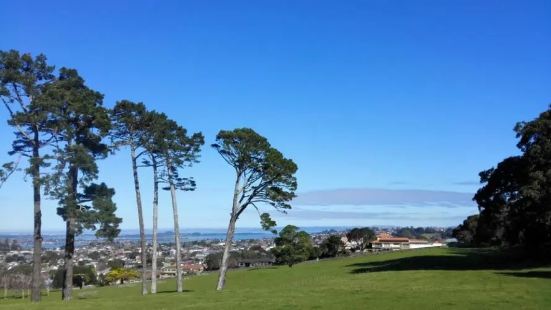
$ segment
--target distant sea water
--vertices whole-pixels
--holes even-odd
[[[183,229],[181,232],[181,238],[183,242],[206,240],[224,241],[226,237],[226,229],[210,228],[198,228],[194,229]],[[251,239],[255,240],[275,238],[275,235],[259,228],[238,228],[234,236],[234,240],[247,240]],[[43,247],[47,249],[52,249],[62,247],[65,242],[65,233],[61,231],[45,231],[43,234]],[[27,232],[0,232],[0,240],[6,239],[16,239],[21,246],[25,249],[32,249],[32,234]],[[135,229],[123,230],[116,241],[121,242],[137,242],[139,239],[139,230]],[[349,227],[318,226],[320,227],[301,227],[301,229],[311,234],[334,230],[335,231],[343,231],[351,228]],[[95,237],[94,232],[86,232],[76,238],[76,246],[83,246],[88,244],[93,241],[97,241],[102,240]],[[160,243],[169,243],[174,242],[174,235],[171,229],[159,229],[158,239]],[[146,229],[146,239],[151,241],[151,231]]]

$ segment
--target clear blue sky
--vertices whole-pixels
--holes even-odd
[[[303,200],[288,216],[277,216],[278,224],[315,225],[455,225],[476,209],[472,203],[442,198],[446,191],[472,193],[477,189],[478,172],[495,164],[504,157],[516,153],[513,127],[516,121],[532,119],[551,103],[551,1],[499,1],[107,1],[2,1],[0,49],[46,54],[51,64],[77,68],[90,86],[105,94],[106,107],[123,98],[142,102],[167,114],[192,131],[203,131],[209,145],[219,129],[249,126],[269,138],[273,145],[299,164],[299,193],[308,192],[310,196],[336,194],[328,205]],[[187,172],[199,182],[197,192],[179,194],[182,227],[226,227],[232,191],[232,171],[209,147],[205,147],[201,163]],[[0,191],[0,230],[32,230],[31,184],[17,174]],[[137,228],[128,154],[123,152],[100,163],[101,179],[117,189],[116,200],[126,228]],[[5,125],[6,111],[0,110],[0,161],[6,161],[12,131]],[[63,229],[62,221],[55,213],[55,202],[47,201],[43,209],[46,229]],[[382,199],[366,199],[349,203],[339,189],[355,189],[359,196],[372,194],[374,188],[388,190]],[[162,199],[160,226],[171,227],[169,199],[165,192]],[[257,213],[251,209],[241,220],[240,227],[258,226]],[[149,174],[143,170],[144,204],[151,205]],[[415,199],[416,190],[433,190],[434,198]],[[151,208],[146,207],[147,227],[151,227]]]

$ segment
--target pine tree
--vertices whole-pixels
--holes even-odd
[[[183,168],[189,167],[198,162],[199,155],[201,147],[204,143],[204,136],[200,133],[195,133],[188,137],[186,129],[180,126],[175,122],[167,118],[164,122],[160,122],[154,126],[158,126],[157,133],[164,138],[156,140],[159,153],[163,159],[165,165],[164,172],[160,174],[160,181],[166,183],[167,186],[162,189],[170,191],[172,204],[176,253],[177,287],[177,292],[183,292],[181,261],[181,247],[179,221],[176,190],[190,191],[194,190],[196,185],[194,179],[180,176]]]
[[[29,164],[25,172],[32,177],[34,219],[33,242],[33,264],[31,301],[36,302],[40,301],[41,277],[41,259],[42,245],[41,222],[42,217],[41,208],[41,191],[43,184],[41,167],[47,167],[48,154],[40,154],[51,142],[52,136],[45,126],[46,118],[46,107],[35,104],[35,99],[41,95],[45,86],[51,83],[54,79],[53,71],[54,67],[48,65],[46,57],[41,54],[33,58],[30,54],[21,54],[17,51],[11,50],[7,52],[0,51],[0,98],[10,115],[9,124],[16,129],[15,136],[10,154],[18,154],[29,159]],[[15,171],[16,164],[8,163],[0,171],[0,186],[4,183],[8,176]]]
[[[111,116],[113,128],[110,135],[115,147],[128,146],[130,150],[132,168],[134,185],[139,223],[142,270],[142,295],[148,294],[147,283],[147,252],[145,232],[140,185],[138,173],[138,160],[148,152],[143,148],[147,139],[149,122],[147,119],[147,112],[144,103],[135,103],[127,100],[123,100],[116,103],[115,107],[111,110]]]
[[[56,143],[55,156],[57,161],[56,172],[48,181],[48,189],[53,196],[59,199],[58,213],[66,223],[66,239],[64,261],[64,282],[62,296],[63,300],[70,300],[72,296],[73,264],[73,258],[75,247],[75,236],[87,229],[95,230],[99,224],[99,230],[95,233],[99,237],[113,238],[119,233],[118,225],[122,220],[114,215],[116,208],[111,199],[114,193],[113,189],[108,189],[105,184],[99,185],[90,183],[99,176],[96,160],[104,158],[108,155],[109,147],[101,140],[108,135],[110,127],[110,119],[107,111],[102,105],[103,95],[87,87],[82,79],[74,69],[61,68],[58,79],[46,87],[44,93],[40,98],[40,104],[49,106],[50,111],[48,119],[49,128],[56,133],[55,138]]]
[[[226,239],[217,287],[221,291],[224,287],[231,245],[235,231],[235,225],[240,215],[250,206],[259,210],[260,204],[266,204],[282,212],[291,208],[290,202],[295,196],[294,192],[298,186],[294,175],[299,167],[291,160],[286,158],[277,150],[270,145],[268,140],[249,128],[243,128],[230,131],[221,130],[216,137],[216,143],[212,145],[227,163],[234,168],[236,175],[231,214]],[[262,228],[268,231],[277,224],[271,220],[268,213],[263,213],[259,211]]]

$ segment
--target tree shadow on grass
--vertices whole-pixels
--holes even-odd
[[[501,272],[497,274],[499,274],[509,276],[519,277],[528,278],[536,278],[547,279],[551,279],[551,271],[529,271],[527,272]]]
[[[345,267],[351,268],[350,273],[357,274],[373,272],[390,271],[425,270],[515,270],[540,267],[549,266],[549,263],[531,260],[527,260],[521,252],[504,252],[496,250],[482,249],[451,249],[451,254],[439,255],[425,255],[411,256],[395,259],[388,260],[356,263]]]

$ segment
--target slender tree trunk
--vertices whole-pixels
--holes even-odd
[[[181,262],[181,247],[180,238],[179,221],[177,201],[176,194],[176,189],[172,179],[172,173],[170,167],[171,165],[170,160],[167,159],[167,165],[168,177],[170,188],[172,203],[173,212],[174,228],[175,239],[176,253],[176,262],[177,284],[177,292],[180,293],[183,291],[182,275]]]
[[[40,147],[39,134],[38,130],[34,130],[34,135],[33,154],[31,167],[32,171],[33,192],[34,214],[33,248],[33,258],[32,281],[32,287],[31,302],[39,302],[41,299],[41,254],[42,246],[41,223],[41,200],[40,163],[40,158],[39,149]]]
[[[75,234],[74,230],[75,222],[75,218],[72,216],[67,219],[66,226],[66,242],[65,247],[64,266],[63,279],[62,300],[68,301],[72,299],[73,271],[73,264],[74,248]]]
[[[154,187],[153,196],[153,221],[152,244],[152,262],[151,285],[151,294],[157,294],[157,242],[158,208],[158,177],[157,164],[156,159],[152,156],[153,178],[153,183]]]
[[[219,291],[223,290],[225,284],[225,280],[226,274],[228,267],[228,260],[230,256],[230,251],[233,238],[235,230],[235,226],[236,220],[234,212],[232,212],[230,220],[228,227],[225,245],[221,264],[219,273],[219,277],[217,285],[217,290]]]
[[[72,166],[69,171],[70,183],[70,201],[66,206],[66,214],[67,218],[66,223],[66,239],[64,261],[63,281],[62,298],[63,300],[68,301],[72,299],[73,271],[73,259],[75,248],[75,229],[76,221],[75,214],[77,203],[78,177],[78,168]]]
[[[3,282],[4,286],[4,299],[8,298],[7,297],[8,291],[8,282],[7,278],[4,278],[3,280],[4,284]]]
[[[138,173],[137,165],[136,150],[132,144],[131,149],[131,154],[133,175],[134,181],[136,200],[137,207],[139,220],[140,238],[141,253],[142,269],[142,295],[147,295],[148,291],[147,286],[147,253],[145,231],[143,216],[141,195],[140,188]]]
[[[235,226],[237,219],[237,215],[239,207],[239,201],[238,201],[240,190],[240,175],[238,175],[235,183],[231,215],[228,227],[225,245],[220,269],[219,273],[219,277],[217,285],[217,290],[219,291],[223,290],[225,284],[225,280],[226,274],[228,267],[228,260],[230,256],[230,251],[233,238],[235,230]]]

